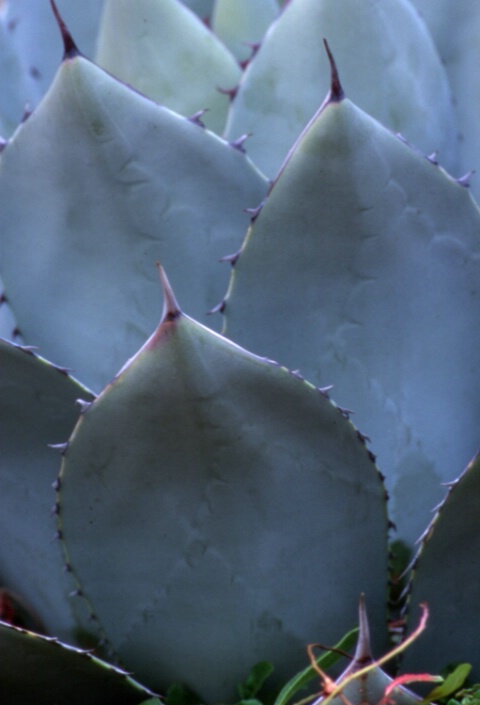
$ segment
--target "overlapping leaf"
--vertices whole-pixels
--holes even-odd
[[[273,660],[275,671],[271,687],[278,687],[305,665],[305,645],[320,638],[330,643],[355,622],[355,602],[363,589],[371,596],[375,620],[375,638],[382,649],[385,639],[386,519],[384,487],[359,434],[322,392],[270,361],[254,356],[182,314],[167,287],[165,315],[157,331],[92,406],[86,409],[69,442],[60,478],[60,530],[65,543],[67,559],[113,647],[128,668],[151,687],[162,690],[173,681],[185,681],[210,703],[234,698],[234,688],[257,661]]]
[[[449,479],[453,468],[465,464],[478,447],[480,422],[478,403],[479,381],[480,213],[466,189],[342,96],[338,95],[317,114],[290,155],[248,234],[233,272],[225,310],[227,335],[240,344],[300,370],[310,381],[321,385],[334,384],[333,399],[355,412],[355,422],[369,436],[392,495],[394,517],[404,538],[414,541],[423,530],[430,510],[443,497],[441,482]]]
[[[451,484],[447,497],[438,509],[425,534],[415,562],[411,584],[409,624],[415,623],[420,602],[427,601],[430,608],[429,627],[423,636],[405,653],[402,670],[420,669],[429,671],[443,669],[449,664],[467,662],[473,665],[471,676],[472,682],[476,682],[480,676],[480,664],[477,656],[480,619],[478,608],[480,597],[480,568],[478,560],[480,549],[480,521],[479,516],[480,494],[480,459],[477,455],[458,479]]]
[[[276,0],[244,0],[240,3],[236,0],[216,0],[212,17],[212,29],[239,60],[244,61],[250,58],[252,51],[252,45],[261,42],[270,25],[278,16],[280,9]]]
[[[52,514],[54,499],[52,484],[56,479],[60,463],[59,455],[47,445],[62,442],[71,431],[79,415],[75,400],[80,396],[91,400],[94,396],[63,371],[25,349],[0,340],[0,587],[5,587],[18,594],[38,616],[49,633],[72,642],[81,638],[79,631],[89,624],[82,618],[88,616],[79,600],[74,604],[68,595],[75,586],[65,575],[63,555],[55,538],[56,526]]]
[[[478,38],[480,27],[480,6],[467,0],[457,0],[453,3],[448,0],[441,0],[434,5],[426,0],[412,0],[413,4],[418,8],[430,29],[446,71],[450,84],[457,116],[459,153],[461,169],[465,172],[479,169],[480,161],[480,142],[478,130],[478,116],[480,105],[480,85],[476,68],[480,62],[480,49]],[[480,196],[480,179],[476,176],[472,181],[472,190],[478,200]]]
[[[90,653],[71,648],[58,642],[0,623],[0,689],[3,703],[10,705],[49,705],[53,703],[73,705],[105,705],[110,702],[119,705],[139,705],[152,698],[153,693],[132,680],[127,674],[93,657]],[[150,703],[160,705],[161,701],[152,699]]]
[[[447,78],[427,29],[407,0],[364,1],[346,0],[341,6],[329,0],[297,0],[291,2],[267,34],[260,50],[245,72],[229,116],[226,134],[232,139],[243,133],[253,133],[248,150],[258,167],[273,178],[290,148],[317,108],[328,87],[329,73],[321,37],[327,38],[341,68],[345,87],[354,102],[390,129],[401,132],[407,139],[428,153],[439,149],[442,163],[451,170],[456,168],[457,150],[457,136],[454,113]]]
[[[239,82],[241,69],[234,57],[198,17],[177,0],[137,0],[134,4],[129,0],[106,0],[103,18],[99,33],[96,60],[99,65],[154,100],[188,117],[202,110],[207,110],[203,118],[207,127],[219,133],[223,132],[229,105],[228,98],[220,92],[219,88],[230,88]]]
[[[101,389],[153,329],[156,319],[156,259],[161,258],[170,268],[174,282],[184,282],[186,300],[196,316],[202,318],[220,299],[228,280],[228,269],[217,262],[221,256],[238,248],[249,220],[243,210],[261,201],[267,184],[241,151],[194,123],[162,108],[123,85],[85,59],[75,55],[64,62],[48,95],[3,151],[0,163],[0,271],[26,342],[40,346],[42,353],[66,366],[93,388]]]

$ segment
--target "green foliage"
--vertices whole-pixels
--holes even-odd
[[[440,685],[434,688],[422,702],[426,704],[434,701],[446,703],[461,702],[464,696],[461,692],[470,673],[471,669],[471,664],[464,663],[457,666],[451,670]],[[455,698],[449,697],[455,694]],[[459,701],[456,700],[459,696]]]
[[[447,701],[447,705],[477,705],[480,701],[480,684],[475,684],[473,687],[467,688],[461,690],[457,692],[453,698],[451,698]]]

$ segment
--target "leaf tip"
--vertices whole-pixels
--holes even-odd
[[[163,266],[157,261],[156,265],[158,270],[163,290],[164,298],[164,305],[162,317],[162,322],[168,321],[172,321],[182,315],[182,312],[176,298]]]
[[[76,44],[57,7],[55,0],[50,0],[53,12],[61,33],[64,47],[64,51],[63,60],[71,59],[81,54]]]
[[[345,94],[339,78],[338,71],[335,60],[328,43],[324,37],[324,44],[330,65],[331,77],[330,94],[329,92],[328,102],[341,102],[345,98]]]

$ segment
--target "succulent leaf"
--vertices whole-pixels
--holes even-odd
[[[5,9],[0,7],[0,134],[3,139],[11,135],[21,121],[27,106],[37,101],[39,92],[36,82],[24,60],[22,55],[18,53],[17,49],[13,40],[13,30],[8,18],[8,14]]]
[[[370,629],[366,609],[364,596],[361,597],[359,611],[359,631],[357,647],[352,661],[335,683],[325,676],[324,687],[328,692],[315,701],[313,705],[347,705],[387,705],[414,705],[422,701],[420,697],[401,685],[396,686],[394,679],[385,672],[373,658],[370,641]],[[388,654],[382,658],[382,663],[389,658]],[[387,692],[392,691],[387,698]]]
[[[455,118],[447,78],[429,33],[421,19],[407,0],[366,1],[344,0],[340,12],[337,3],[326,0],[296,0],[289,4],[279,18],[271,27],[259,51],[248,67],[241,82],[228,119],[226,134],[229,139],[245,133],[253,133],[249,152],[257,165],[269,176],[274,177],[292,145],[317,108],[328,87],[329,73],[321,38],[326,37],[342,70],[344,86],[354,102],[389,128],[404,135],[408,140],[428,153],[439,149],[443,165],[452,170],[457,166],[457,138]]]
[[[0,687],[3,703],[10,705],[49,705],[53,703],[73,705],[104,705],[109,702],[118,705],[139,705],[155,694],[131,679],[128,674],[94,657],[90,653],[67,646],[56,640],[42,637],[38,635],[0,622]],[[151,702],[160,705],[161,700],[155,699]]]
[[[268,185],[244,154],[208,131],[139,95],[82,57],[64,60],[51,90],[29,120],[23,124],[2,152],[0,163],[0,222],[1,226],[0,267],[10,300],[26,342],[40,346],[42,353],[69,367],[91,387],[100,390],[113,376],[125,359],[135,352],[156,324],[156,280],[154,262],[160,257],[171,270],[174,282],[184,282],[185,297],[194,314],[202,320],[224,293],[229,278],[228,268],[217,261],[227,252],[237,251],[249,221],[244,209],[261,201]]]
[[[419,9],[430,30],[445,68],[452,91],[458,124],[460,171],[465,172],[478,168],[480,161],[480,141],[478,135],[478,114],[480,103],[480,85],[475,68],[480,62],[480,46],[478,40],[478,34],[480,26],[480,6],[467,0],[457,0],[453,3],[448,0],[440,0],[433,5],[427,0],[411,0],[413,4]],[[472,182],[472,190],[478,201],[480,197],[480,181],[477,176]]]
[[[214,0],[182,0],[182,3],[193,11],[203,20],[209,19],[211,17],[213,10]]]
[[[162,322],[155,333],[81,418],[69,442],[60,477],[60,528],[68,560],[105,633],[123,662],[154,689],[182,679],[209,702],[234,697],[233,688],[258,661],[271,660],[276,668],[271,687],[279,686],[305,664],[305,644],[320,637],[329,642],[356,620],[351,610],[324,610],[323,605],[354,603],[359,590],[366,590],[376,607],[375,640],[385,642],[386,512],[384,486],[359,433],[321,391],[270,361],[254,356],[182,314],[164,278],[166,301]]]
[[[392,518],[397,524],[401,537],[413,543],[423,530],[428,513],[442,497],[441,482],[448,480],[453,466],[467,462],[478,446],[479,357],[478,299],[480,295],[480,212],[465,188],[358,108],[334,85],[333,96],[312,120],[285,163],[260,212],[256,214],[233,270],[230,288],[223,307],[226,320],[224,333],[241,345],[300,370],[307,379],[320,386],[334,385],[333,397],[341,405],[354,411],[356,424],[370,437],[393,501]]]
[[[248,60],[252,54],[252,46],[260,42],[271,24],[281,11],[276,0],[244,0],[240,3],[236,0],[216,0],[212,17],[212,29],[217,35],[240,61]]]
[[[69,435],[80,413],[74,402],[80,395],[86,400],[93,400],[93,395],[63,371],[34,354],[31,350],[0,340],[0,534],[2,538],[0,549],[0,584],[19,594],[39,616],[49,632],[71,642],[75,641],[78,629],[84,626],[83,617],[88,613],[68,596],[74,586],[64,576],[65,563],[58,542],[54,540],[56,528],[52,513],[54,498],[51,485],[57,479],[60,457],[47,444],[62,442]]]
[[[129,0],[106,0],[103,17],[99,32],[96,62],[105,69],[151,98],[185,116],[195,114],[200,110],[207,109],[204,120],[206,126],[219,134],[224,130],[229,103],[227,98],[217,88],[235,86],[240,79],[241,70],[234,57],[197,16],[177,0],[138,0],[134,3]]]
[[[27,105],[32,111],[48,89],[55,75],[62,52],[61,39],[48,0],[33,3],[29,0],[11,0],[3,3],[4,10],[3,24],[9,36],[9,41],[15,54],[10,56],[9,69],[5,58],[1,73],[2,81],[11,76],[10,87],[2,83],[0,114],[5,109],[11,112],[13,104],[17,106],[13,115],[15,128],[21,119]],[[75,27],[76,37],[87,55],[93,55],[96,36],[103,0],[84,0],[80,3],[72,3],[67,0],[57,0],[58,5],[67,23]],[[11,72],[14,65],[21,66],[22,75],[12,81]],[[13,99],[12,90],[16,91],[18,97]],[[5,133],[0,130],[0,134],[6,137]],[[4,49],[0,49],[0,53],[4,55]],[[9,105],[6,105],[7,96]]]
[[[480,569],[478,558],[480,547],[479,514],[480,480],[480,457],[476,456],[458,479],[451,483],[448,493],[424,534],[414,565],[410,585],[409,603],[410,607],[409,623],[416,620],[419,602],[427,600],[430,610],[429,627],[419,641],[406,651],[402,664],[403,671],[413,668],[424,670],[442,669],[452,662],[467,662],[472,664],[471,678],[474,683],[480,676],[480,663],[477,656],[480,624],[478,606],[480,599]]]
[[[0,338],[11,340],[13,340],[17,343],[21,344],[22,342],[16,319],[12,310],[8,302],[8,299],[1,280],[0,278]]]

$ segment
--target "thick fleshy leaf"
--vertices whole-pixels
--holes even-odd
[[[134,3],[129,0],[106,0],[103,18],[99,34],[96,60],[99,65],[154,100],[186,116],[194,114],[201,110],[207,110],[203,118],[207,127],[218,133],[223,132],[229,105],[228,97],[219,91],[219,87],[229,89],[236,85],[240,79],[241,69],[234,57],[197,16],[177,0],[138,0]]]
[[[326,37],[341,69],[345,88],[354,102],[389,128],[404,135],[407,139],[426,152],[440,151],[442,164],[451,170],[456,167],[457,141],[455,118],[446,75],[427,29],[407,0],[364,1],[345,0],[341,3],[324,0],[296,0],[289,4],[267,35],[261,48],[247,69],[231,109],[226,133],[231,139],[245,133],[253,133],[248,151],[257,165],[269,176],[275,176],[290,148],[315,111],[328,88],[329,72],[321,37]]]
[[[60,463],[59,453],[47,445],[61,443],[71,431],[79,415],[75,400],[80,396],[87,400],[94,399],[90,393],[62,370],[35,355],[32,351],[0,339],[0,587],[6,587],[21,597],[29,608],[35,612],[50,634],[72,642],[81,638],[80,630],[88,612],[68,596],[75,586],[64,574],[65,563],[58,542],[54,540],[56,527],[52,512],[55,499],[51,484],[56,480]]]
[[[258,203],[266,191],[266,181],[240,151],[196,124],[141,96],[76,54],[63,62],[52,88],[40,106],[9,142],[0,158],[0,270],[25,341],[39,346],[43,354],[74,370],[76,375],[96,390],[102,388],[153,329],[157,321],[155,260],[160,259],[170,268],[173,282],[184,285],[186,300],[196,316],[206,321],[206,314],[222,297],[228,282],[228,267],[217,262],[223,255],[238,249],[249,221],[244,209]]]
[[[333,398],[340,404],[354,411],[356,425],[370,437],[393,501],[393,516],[402,537],[414,542],[428,522],[430,511],[443,496],[440,482],[448,480],[454,467],[468,462],[479,444],[480,342],[479,309],[480,285],[480,213],[466,189],[428,159],[420,155],[345,98],[337,84],[334,95],[312,121],[285,164],[258,216],[254,220],[233,272],[225,309],[227,335],[242,345],[291,367],[298,367],[307,379],[322,386],[334,384]]]
[[[156,332],[82,416],[68,444],[60,479],[60,530],[65,544],[67,559],[115,651],[126,666],[151,687],[162,690],[174,681],[184,681],[210,703],[235,698],[235,684],[243,681],[255,662],[272,661],[276,669],[269,683],[277,688],[305,665],[305,645],[320,638],[328,644],[354,625],[356,596],[365,589],[375,606],[375,640],[385,644],[386,513],[385,490],[360,434],[322,392],[273,362],[254,356],[182,314],[167,285],[164,317]]]
[[[27,103],[30,110],[34,108],[48,89],[56,73],[62,54],[62,42],[49,1],[31,2],[31,0],[9,0],[1,4],[6,8],[4,22],[9,35],[9,40],[15,52],[10,58],[10,71],[15,64],[22,66],[23,78],[10,84],[6,92],[2,84],[2,105],[8,95],[9,110],[16,104],[16,110],[13,116],[16,126],[21,118]],[[93,56],[97,31],[103,0],[84,0],[72,3],[68,0],[57,0],[57,4],[65,19],[75,30],[75,34],[80,45],[87,56]],[[10,100],[12,89],[18,93],[18,99],[14,102]],[[8,71],[2,66],[2,81],[9,75]],[[24,90],[25,80],[28,90]]]
[[[391,705],[414,705],[422,701],[420,697],[401,685],[394,687],[394,679],[385,672],[375,661],[373,657],[370,642],[370,629],[367,616],[364,596],[361,597],[359,612],[359,633],[357,645],[353,660],[335,683],[328,683],[328,687],[332,690],[315,701],[313,705],[321,705],[326,702],[336,705],[379,705],[387,702]],[[386,696],[389,689],[393,689],[387,700]],[[335,690],[341,687],[341,691],[334,695]]]
[[[210,19],[213,9],[214,0],[182,0],[182,3],[193,11],[203,20]]]
[[[35,80],[28,68],[24,59],[17,51],[13,38],[13,27],[4,8],[0,4],[0,136],[5,139],[15,130],[23,117],[28,104],[32,104],[38,100],[39,90]]]
[[[67,646],[55,640],[44,638],[32,633],[12,627],[0,622],[0,690],[3,703],[10,705],[76,705],[106,705],[110,703],[117,705],[139,705],[152,696],[152,692],[132,680],[129,675],[93,657],[90,653]]]
[[[0,338],[8,339],[20,344],[23,342],[20,338],[20,334],[15,316],[9,304],[1,279],[0,280]]]
[[[460,168],[465,172],[473,170],[480,173],[480,141],[478,127],[478,117],[480,106],[480,83],[478,79],[476,67],[480,64],[480,46],[478,39],[480,28],[480,4],[466,0],[457,0],[453,3],[448,0],[439,0],[434,5],[428,0],[412,0],[413,4],[419,9],[431,32],[448,76],[454,100],[457,118],[459,138]],[[477,175],[472,181],[472,190],[478,201],[480,198],[480,179]]]
[[[429,626],[425,633],[405,654],[401,671],[415,669],[440,671],[449,664],[465,662],[472,664],[471,680],[476,683],[480,676],[480,659],[478,647],[480,626],[480,616],[478,608],[480,600],[480,567],[478,559],[480,551],[480,530],[479,509],[480,487],[480,458],[477,456],[458,479],[452,483],[445,499],[438,509],[424,536],[414,565],[410,588],[409,604],[412,608],[408,623],[415,624],[419,603],[428,602],[430,610]]]
[[[216,0],[212,17],[212,29],[217,35],[240,61],[244,61],[250,58],[252,54],[252,46],[260,42],[270,25],[279,14],[280,9],[276,0],[244,0],[240,3],[236,0]]]

